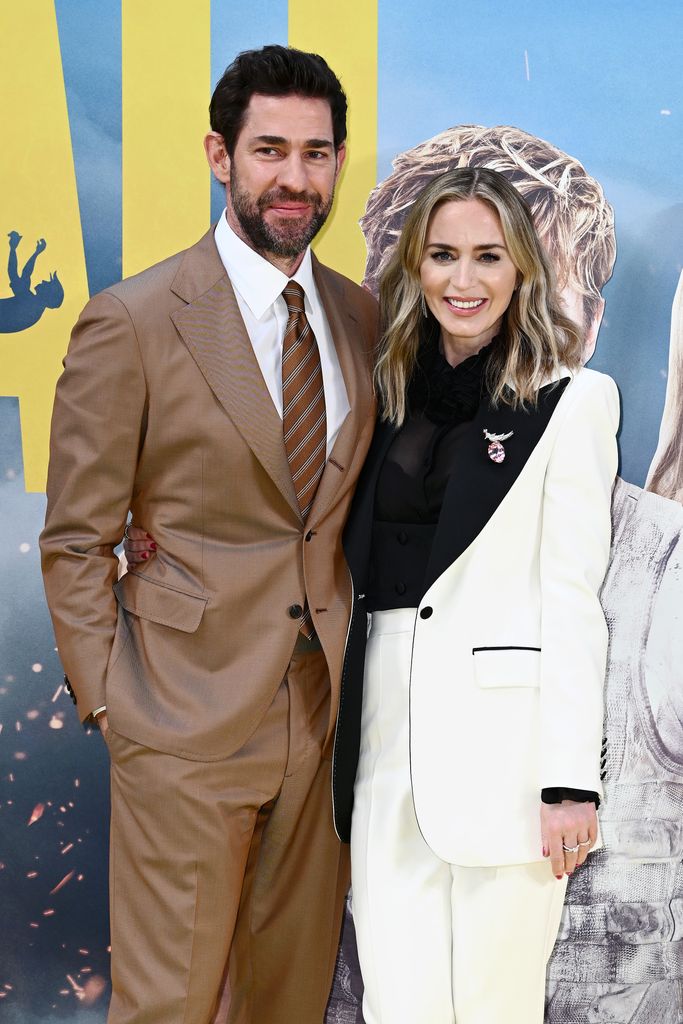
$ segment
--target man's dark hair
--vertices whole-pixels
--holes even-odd
[[[223,137],[228,154],[232,159],[239,134],[243,126],[246,110],[253,94],[272,96],[300,95],[304,97],[328,100],[331,109],[334,145],[337,150],[345,140],[347,102],[345,94],[338,79],[320,55],[278,45],[267,45],[261,49],[245,51],[239,54],[223,74],[214,91],[209,108],[211,128]]]

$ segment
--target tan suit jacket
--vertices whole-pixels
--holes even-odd
[[[105,703],[113,730],[154,749],[200,760],[221,759],[240,747],[262,718],[284,676],[300,626],[292,608],[308,600],[329,667],[332,694],[329,734],[334,728],[352,588],[341,548],[341,535],[354,485],[370,442],[374,416],[370,363],[377,330],[376,302],[367,292],[314,260],[315,278],[333,336],[351,407],[335,442],[307,522],[301,520],[283,444],[281,421],[270,398],[210,230],[195,246],[99,294],[89,302],[75,327],[57,390],[53,420],[46,525],[41,538],[45,584],[61,658],[83,716]],[[129,508],[160,544],[158,557],[115,582],[117,563],[113,550],[121,538]]]

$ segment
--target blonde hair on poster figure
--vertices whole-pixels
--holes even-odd
[[[646,481],[646,489],[679,502],[683,502],[683,438],[680,433],[683,422],[683,276],[682,272],[675,295],[672,310],[668,373],[665,404],[660,428],[659,443]]]
[[[584,362],[592,355],[604,306],[601,291],[611,276],[616,256],[613,211],[599,182],[588,173],[579,161],[548,142],[512,126],[459,125],[448,129],[397,156],[393,162],[393,173],[372,191],[361,224],[368,250],[364,285],[377,294],[380,276],[390,260],[408,213],[417,195],[433,177],[458,167],[485,166],[503,173],[525,199],[531,210],[537,232],[552,261],[567,313],[582,324],[585,332]]]

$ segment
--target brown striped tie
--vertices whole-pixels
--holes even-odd
[[[305,314],[303,287],[292,280],[283,291],[289,314],[283,343],[282,364],[283,425],[285,449],[303,522],[307,519],[326,461],[327,429],[323,380],[318,345]],[[309,639],[314,633],[310,612],[306,603],[300,630]]]

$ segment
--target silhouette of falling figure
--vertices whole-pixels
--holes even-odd
[[[8,233],[9,243],[8,272],[9,282],[13,297],[0,299],[0,333],[13,333],[21,331],[37,323],[46,308],[59,308],[64,300],[64,290],[55,271],[51,274],[48,280],[42,280],[31,292],[31,278],[38,255],[46,249],[46,242],[42,238],[37,241],[35,251],[26,262],[21,273],[18,273],[17,248],[22,238],[16,230]]]

